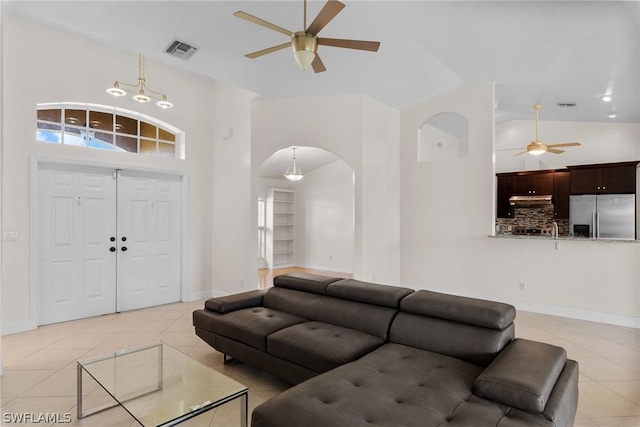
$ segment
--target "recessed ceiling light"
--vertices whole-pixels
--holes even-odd
[[[617,113],[613,112],[610,112],[608,115],[609,118],[615,118],[617,117]]]
[[[608,102],[612,101],[612,96],[610,95],[604,95],[602,98],[602,99],[604,102]]]

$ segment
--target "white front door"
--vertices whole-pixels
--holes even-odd
[[[37,209],[37,289],[38,325],[54,323],[179,301],[180,297],[181,260],[181,177],[140,172],[120,171],[110,168],[40,163],[38,170]]]
[[[38,269],[39,291],[37,296],[39,309],[38,324],[42,325],[114,312],[116,295],[116,265],[117,253],[114,248],[116,235],[116,180],[112,169],[42,164],[38,176],[38,225],[37,229],[38,243]]]
[[[119,246],[118,259],[118,311],[134,309],[180,301],[180,252],[181,177],[128,171],[123,171],[118,176],[118,242]]]

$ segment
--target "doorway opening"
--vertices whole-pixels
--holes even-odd
[[[297,146],[283,149],[271,155],[258,169],[258,233],[259,269],[270,270],[300,268],[348,274],[353,274],[355,230],[355,194],[354,171],[343,159],[328,151],[317,147]],[[296,162],[302,173],[303,178],[292,182],[284,176],[292,161],[294,147]],[[259,273],[260,278],[269,274],[267,271]]]

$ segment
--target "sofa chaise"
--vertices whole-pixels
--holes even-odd
[[[224,355],[267,371],[294,385],[256,408],[252,414],[251,427],[349,427],[375,425],[394,427],[423,426],[572,426],[576,415],[578,395],[578,363],[568,359],[564,348],[514,337],[516,309],[506,304],[433,292],[302,273],[291,273],[274,277],[274,287],[206,300],[204,309],[193,311],[193,321],[197,335]]]

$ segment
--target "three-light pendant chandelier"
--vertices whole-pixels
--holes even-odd
[[[107,93],[117,97],[124,96],[128,93],[133,93],[133,99],[141,103],[145,103],[151,101],[151,99],[157,100],[156,105],[161,108],[166,109],[173,107],[173,104],[170,102],[165,94],[153,91],[146,86],[145,71],[145,59],[143,53],[139,53],[139,64],[138,83],[134,85],[121,82],[116,80],[113,86],[107,89]]]

